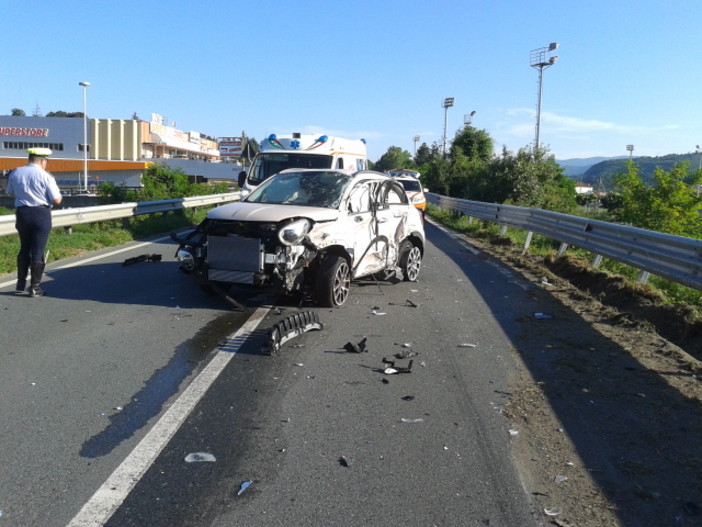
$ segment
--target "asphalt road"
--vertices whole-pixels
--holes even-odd
[[[336,310],[282,305],[260,309],[274,300],[264,295],[245,296],[246,310],[234,311],[221,298],[204,295],[188,276],[178,273],[171,242],[165,241],[90,254],[87,258],[52,263],[46,283],[47,298],[33,299],[12,296],[13,277],[0,278],[0,384],[2,391],[0,453],[0,525],[24,526],[107,525],[114,526],[353,525],[524,526],[539,524],[511,458],[509,424],[500,411],[507,398],[509,376],[515,372],[511,351],[520,334],[516,319],[539,311],[525,283],[498,264],[428,224],[429,243],[418,283],[364,281],[354,285],[348,304]],[[266,330],[285,317],[307,310],[316,312],[324,327],[292,339],[273,357],[262,352]],[[383,357],[408,368],[410,359],[394,359],[395,353],[415,352],[410,373],[386,375]],[[125,258],[154,253],[163,254],[163,261],[123,266]],[[344,345],[367,337],[367,353],[346,353]],[[154,434],[164,440],[149,457],[140,450]],[[191,453],[209,453],[216,461],[188,463],[184,460]],[[190,391],[209,375],[211,383],[194,399]],[[249,332],[239,329],[253,314],[259,317]],[[119,472],[142,462],[142,472]],[[182,420],[167,430],[179,408]],[[208,373],[218,363],[222,372]],[[124,487],[129,491],[111,502]]]

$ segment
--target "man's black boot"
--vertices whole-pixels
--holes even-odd
[[[29,270],[29,262],[28,258],[21,258],[18,254],[17,259],[17,281],[15,293],[17,295],[23,294],[26,288],[26,281]]]
[[[32,262],[31,267],[31,281],[30,285],[29,292],[30,297],[34,297],[43,296],[45,292],[41,289],[40,285],[44,270],[45,266],[44,262]]]

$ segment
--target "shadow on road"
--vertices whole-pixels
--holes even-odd
[[[431,241],[458,265],[492,310],[539,389],[511,395],[512,404],[523,414],[510,416],[517,424],[531,422],[533,436],[518,439],[531,442],[538,458],[531,459],[532,469],[540,470],[550,479],[534,480],[535,488],[528,488],[538,502],[549,503],[561,496],[564,520],[569,506],[593,505],[615,514],[620,526],[661,525],[702,525],[702,484],[699,476],[702,465],[702,416],[699,401],[687,398],[668,381],[671,377],[687,376],[698,383],[690,371],[652,371],[638,359],[644,352],[636,342],[637,328],[631,328],[631,347],[616,343],[546,290],[534,284],[529,291],[539,309],[549,316],[538,319],[529,305],[519,306],[525,311],[515,319],[513,312],[505,313],[504,299],[496,295],[494,283],[473,280],[475,259],[494,260],[484,253],[472,254],[440,229],[428,223],[425,228]],[[554,444],[546,439],[549,434],[556,434],[571,440],[586,471],[610,503],[597,503],[597,497],[580,495],[575,478],[556,483],[556,476],[568,473],[567,452],[549,451]],[[539,391],[558,419],[562,430],[539,430]],[[621,324],[621,320],[608,320],[603,312],[598,324]],[[651,353],[666,353],[665,344],[661,339],[660,349]],[[578,526],[577,518],[569,517]]]

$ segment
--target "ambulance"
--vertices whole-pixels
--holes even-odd
[[[280,135],[272,134],[263,140],[248,172],[242,171],[239,175],[238,182],[244,196],[269,177],[283,170],[294,168],[303,169],[333,169],[354,172],[368,169],[368,164],[366,144],[365,139],[351,140],[332,136],[312,134],[293,133],[289,135]]]

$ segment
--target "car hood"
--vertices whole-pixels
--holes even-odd
[[[337,219],[340,214],[338,210],[325,208],[274,204],[267,204],[243,202],[239,202],[218,207],[208,212],[207,218],[222,221],[278,222],[293,217],[306,217],[318,222],[333,221]]]

